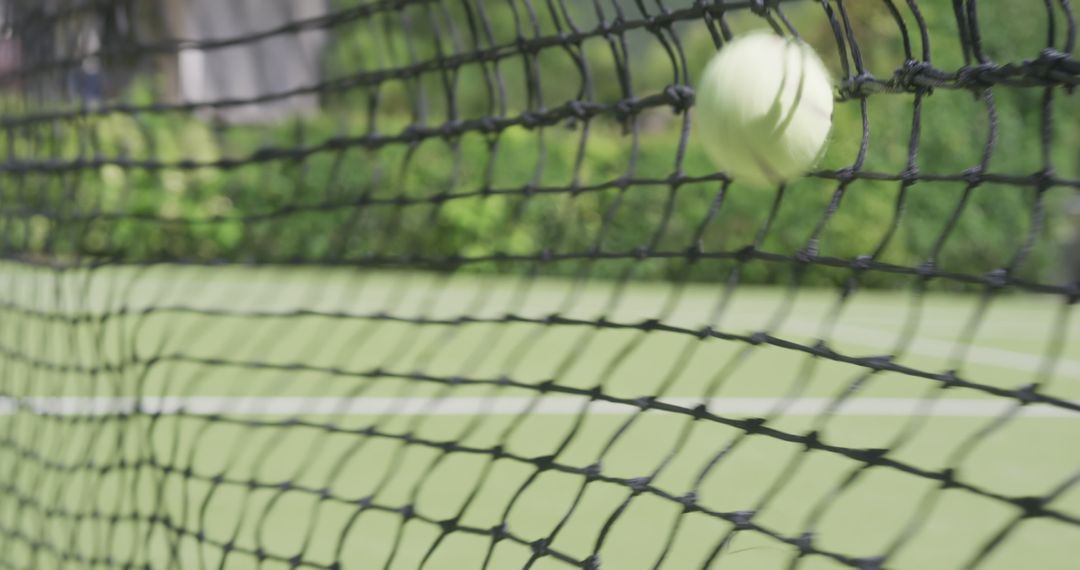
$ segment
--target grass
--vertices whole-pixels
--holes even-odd
[[[913,533],[886,563],[893,568],[963,568],[987,541],[1021,514],[1016,506],[884,466],[862,471],[859,461],[686,415],[654,410],[638,414],[406,414],[302,416],[310,425],[285,425],[278,416],[238,415],[34,416],[26,411],[0,416],[2,478],[30,503],[0,499],[0,529],[23,533],[84,557],[176,568],[284,568],[299,553],[301,566],[416,568],[441,532],[432,521],[451,519],[484,532],[501,522],[525,543],[548,537],[552,549],[579,560],[597,551],[605,568],[652,568],[677,524],[663,568],[699,568],[733,525],[703,512],[684,514],[672,497],[697,489],[699,507],[716,512],[758,511],[753,522],[790,539],[812,531],[816,548],[853,557],[881,556],[907,527]],[[668,332],[504,321],[508,312],[532,320],[556,312],[568,319],[634,324],[653,317],[670,326],[698,331],[724,292],[720,285],[631,284],[616,295],[616,283],[404,273],[159,266],[57,274],[7,265],[4,279],[9,298],[0,340],[5,350],[36,359],[0,358],[0,386],[6,396],[318,396],[323,397],[536,396],[536,388],[439,384],[357,372],[373,370],[484,379],[504,375],[531,386],[550,378],[559,385],[587,389],[600,383],[610,397],[833,398],[858,382],[857,398],[886,398],[902,407],[921,397],[954,400],[960,405],[1002,398],[974,389],[940,390],[940,382],[891,371],[865,376],[866,369],[779,347]],[[897,364],[934,374],[950,369],[983,387],[1012,389],[1040,379],[1043,393],[1079,400],[1078,325],[1053,298],[1005,295],[981,312],[976,296],[869,291],[856,293],[839,311],[831,290],[737,287],[714,329],[741,335],[768,329],[774,337],[809,345],[821,334],[838,353],[858,357],[897,353]],[[888,447],[890,458],[930,473],[953,467],[959,480],[1007,497],[1044,496],[1076,474],[1076,416],[977,417],[903,414],[779,414],[768,425],[798,437],[816,428],[827,443],[856,449]],[[1067,568],[1079,553],[1080,527],[1048,518],[1024,519],[980,568]],[[711,567],[785,568],[795,549],[758,531],[741,531]],[[426,568],[479,568],[491,544],[488,535],[453,531],[431,552]],[[557,452],[557,464],[575,469],[598,463],[605,478],[653,477],[651,491],[635,496],[600,541],[605,522],[631,494],[625,483],[590,481],[579,473],[537,469],[529,460]],[[0,534],[0,547],[16,567],[82,567],[11,534]],[[489,568],[522,567],[533,551],[506,539],[491,549]],[[452,441],[479,451],[502,445],[512,456],[493,461],[490,452],[451,452],[394,437],[408,432],[420,441]],[[1049,503],[1057,511],[1080,517],[1080,490],[1072,486]],[[58,315],[109,315],[69,322],[14,312],[13,306]],[[459,324],[420,324],[384,320],[388,316],[449,321],[466,314],[475,321]],[[809,556],[800,568],[838,567],[824,556]],[[907,349],[895,351],[904,323],[914,323]],[[538,559],[533,568],[570,567],[551,556]],[[410,504],[419,516],[406,522],[393,510]],[[387,436],[362,437],[351,431],[371,425]],[[1054,373],[1041,373],[1047,352],[1057,355]],[[354,501],[368,495],[378,507],[359,511]],[[146,519],[166,516],[178,533]],[[47,507],[85,513],[80,521]],[[707,463],[731,445],[713,469]],[[222,543],[236,545],[223,559]]]

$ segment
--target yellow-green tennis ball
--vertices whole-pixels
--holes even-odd
[[[833,95],[830,77],[823,63],[810,46],[798,40],[785,38],[771,33],[754,33],[729,42],[710,61],[705,68],[695,97],[696,127],[699,139],[719,169],[732,176],[734,180],[760,187],[778,185],[803,174],[814,165],[825,147],[832,121]]]

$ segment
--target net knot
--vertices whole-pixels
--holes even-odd
[[[600,567],[600,560],[598,555],[594,554],[582,560],[581,567],[586,570],[598,570]]]
[[[627,484],[635,496],[647,490],[653,478],[646,476],[642,477],[632,478],[626,481]]]
[[[940,376],[940,380],[942,381],[943,385],[943,389],[951,388],[955,387],[960,384],[959,378],[956,370],[948,370]]]
[[[499,128],[494,118],[490,117],[484,117],[479,120],[478,125],[480,132],[487,134],[492,134],[498,132]]]
[[[833,171],[833,177],[842,184],[845,185],[849,184],[856,179],[856,172],[854,168],[850,167],[846,167]]]
[[[996,289],[1004,287],[1008,284],[1008,270],[1004,268],[998,268],[1000,269],[995,269],[987,273],[984,278],[984,282],[989,286]]]
[[[884,557],[879,556],[877,557],[870,557],[857,560],[856,562],[858,570],[880,570],[884,562]]]
[[[604,396],[604,393],[602,384],[595,385],[586,392],[590,400],[595,401],[599,399]]]
[[[450,519],[446,519],[438,523],[440,527],[444,534],[448,534],[452,532],[458,528],[459,518],[452,518]]]
[[[729,520],[734,526],[734,531],[749,530],[753,528],[752,519],[756,515],[756,511],[745,510],[747,511],[737,511],[732,513]]]
[[[643,396],[633,400],[633,405],[634,405],[642,410],[647,410],[653,407],[657,399],[653,396]]]
[[[530,544],[530,547],[536,557],[546,556],[549,552],[548,543],[548,539],[538,539]]]
[[[690,513],[699,511],[701,507],[697,503],[698,496],[696,492],[692,491],[676,499],[683,507],[683,513]]]
[[[872,256],[866,255],[861,255],[854,258],[849,266],[854,270],[859,271],[863,271],[869,269],[873,261]]]
[[[1075,73],[1071,73],[1061,64],[1070,62],[1071,55],[1051,47],[1045,47],[1040,52],[1038,56],[1032,63],[1033,71],[1044,81],[1048,83],[1064,83],[1066,91],[1071,92],[1078,82]],[[1059,74],[1064,77],[1054,77]]]
[[[962,66],[956,73],[956,81],[959,86],[977,91],[981,91],[990,87],[994,84],[994,80],[1001,68],[991,63],[981,63],[976,65]]]
[[[768,15],[769,11],[775,8],[777,4],[776,0],[751,0],[749,7],[752,13],[758,16],[764,16]]]
[[[1045,508],[1046,499],[1042,497],[1032,496],[1020,497],[1014,500],[1014,504],[1023,510],[1023,517],[1028,518],[1033,518],[1045,515]]]
[[[867,466],[875,466],[881,464],[882,460],[889,450],[885,448],[867,448],[855,452],[855,458],[867,464]]]
[[[587,109],[581,101],[577,100],[572,100],[567,105],[568,110],[573,117],[582,120],[586,119],[589,115]]]
[[[541,456],[534,458],[533,463],[538,469],[540,471],[545,471],[551,469],[554,463],[555,455],[547,455],[545,456]]]
[[[409,124],[400,131],[399,135],[404,141],[413,143],[417,142],[422,138],[421,127],[415,124]]]
[[[754,256],[756,252],[754,245],[748,245],[735,252],[735,259],[740,262],[743,263],[750,261]]]
[[[964,170],[962,174],[962,179],[969,185],[973,187],[979,185],[983,181],[984,173],[982,166],[976,166]]]
[[[955,469],[950,467],[945,469],[940,472],[939,477],[941,480],[942,489],[948,489],[956,487],[957,483],[955,478],[956,474]]]
[[[904,186],[910,186],[919,181],[920,169],[915,165],[913,164],[908,166],[902,171],[900,173],[901,180]]]
[[[877,371],[888,369],[893,362],[894,356],[892,355],[877,355],[865,358],[864,361],[865,365],[870,368]]]
[[[818,252],[815,244],[809,244],[808,246],[799,250],[795,253],[794,258],[797,262],[805,264],[812,262],[817,255]]]
[[[598,462],[585,467],[583,472],[587,479],[587,480],[591,481],[595,480],[600,476],[602,467],[600,463]]]
[[[1014,397],[1023,404],[1025,405],[1033,403],[1039,400],[1038,384],[1029,384],[1022,387],[1015,392]]]
[[[749,434],[753,434],[759,432],[766,423],[767,422],[766,418],[757,417],[755,418],[749,418],[745,419],[742,426],[743,430]]]
[[[535,55],[539,52],[538,47],[529,41],[529,39],[519,34],[515,39],[515,43],[518,50],[522,53],[531,55]]]
[[[662,21],[655,15],[650,15],[646,18],[644,27],[648,31],[654,34],[659,34],[667,26],[666,22]]]
[[[1054,185],[1054,180],[1055,172],[1052,166],[1048,166],[1036,172],[1032,176],[1035,180],[1037,189],[1040,191],[1044,191]]]
[[[932,259],[928,259],[922,263],[916,268],[916,272],[920,277],[927,278],[934,276],[936,273],[936,261]]]
[[[875,93],[888,90],[888,86],[882,81],[876,78],[868,72],[865,71],[843,80],[838,88],[838,95],[841,100],[858,99],[864,98]]]
[[[799,550],[799,555],[802,556],[813,552],[814,548],[813,544],[814,534],[808,530],[798,537],[795,541],[795,545]]]
[[[703,252],[703,248],[701,242],[694,244],[687,247],[685,254],[688,262],[693,263],[700,259]]]
[[[691,87],[684,85],[669,85],[664,89],[664,93],[668,100],[669,105],[673,108],[676,113],[682,113],[693,104],[695,94]]]
[[[540,117],[535,113],[531,111],[523,111],[520,116],[520,122],[525,128],[530,130],[540,125]]]
[[[452,144],[467,127],[466,122],[460,119],[449,119],[442,124],[437,131],[440,136]]]
[[[893,82],[894,86],[905,91],[917,91],[928,87],[923,79],[924,73],[933,68],[928,62],[916,60],[906,60],[903,65],[894,71]]]
[[[493,526],[490,530],[491,535],[494,542],[497,542],[507,538],[509,533],[505,524],[498,524],[500,525]]]

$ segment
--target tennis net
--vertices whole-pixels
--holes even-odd
[[[1000,2],[567,0],[185,0],[0,1],[0,255],[0,568],[826,568],[1067,568],[1080,556],[1080,330],[1072,315],[1080,298],[1079,230],[1067,213],[1080,188],[1075,12],[1068,0],[1029,6]],[[838,82],[832,142],[820,165],[805,177],[768,191],[746,187],[709,165],[691,129],[695,80],[708,57],[732,38],[759,27],[804,39],[819,51]]]

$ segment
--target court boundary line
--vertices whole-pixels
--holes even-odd
[[[950,359],[959,352],[965,355],[964,364],[970,364],[1011,369],[1019,372],[1042,373],[1048,363],[1046,355],[1012,350],[939,338],[916,336],[905,348],[906,352],[932,358]],[[895,343],[897,336],[888,334],[879,329],[855,325],[838,325],[835,330],[842,331],[845,336],[835,339],[837,343],[854,345],[869,348],[879,344],[890,346]],[[1080,379],[1080,361],[1062,357],[1053,358],[1052,375]],[[798,321],[800,332],[812,330],[814,325]],[[867,339],[874,339],[877,344],[873,344]]]

